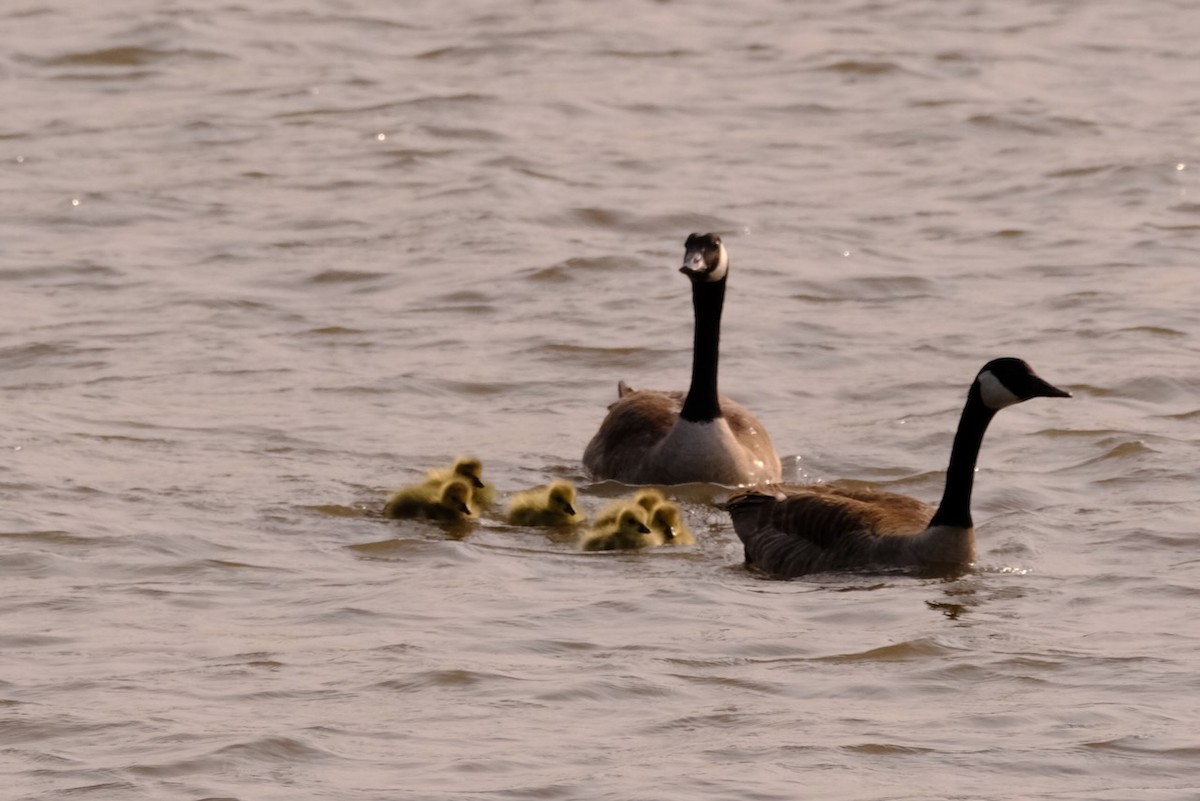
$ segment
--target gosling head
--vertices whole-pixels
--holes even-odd
[[[692,233],[686,241],[684,259],[681,271],[694,282],[699,283],[720,281],[726,278],[729,265],[728,255],[719,236],[713,233],[703,234]]]
[[[1069,392],[1055,387],[1036,375],[1027,363],[1019,358],[1007,357],[992,360],[983,367],[975,379],[973,390],[977,391],[979,398],[988,409],[997,411],[1011,405],[1037,397],[1071,397]]]
[[[649,533],[650,531],[646,524],[646,517],[644,511],[639,507],[634,506],[623,509],[618,519],[618,530],[624,534],[633,534],[640,535]]]
[[[548,494],[549,507],[569,517],[573,517],[577,514],[574,504],[576,496],[575,488],[566,481],[557,481],[551,484]]]
[[[671,503],[663,503],[656,507],[651,515],[650,526],[662,532],[666,541],[670,542],[674,540],[681,525],[681,516],[679,508]]]
[[[657,489],[648,488],[639,490],[634,497],[634,502],[645,510],[649,514],[657,507],[665,502],[665,496]]]
[[[482,465],[479,459],[471,457],[461,457],[455,461],[453,468],[453,474],[466,480],[472,487],[479,488],[485,487],[481,477],[482,475]]]
[[[441,504],[468,517],[473,514],[469,505],[472,495],[472,488],[466,481],[460,478],[455,478],[442,485],[439,495],[439,500]]]

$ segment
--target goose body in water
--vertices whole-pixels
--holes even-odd
[[[732,496],[725,506],[744,545],[747,564],[785,579],[823,571],[909,569],[950,574],[965,568],[975,559],[975,540],[970,505],[976,461],[986,428],[998,410],[1035,397],[1069,397],[1069,393],[1044,382],[1021,359],[1003,358],[986,363],[970,386],[953,444],[942,501],[936,509],[906,496],[875,490],[842,489],[825,486],[779,486],[777,493],[753,490]]]
[[[695,322],[692,379],[687,393],[631,389],[622,382],[618,386],[618,401],[611,406],[599,429],[585,449],[583,465],[598,479],[612,479],[630,484],[675,484],[693,482],[708,482],[734,486],[781,481],[781,462],[764,427],[746,408],[717,392],[720,324],[729,267],[728,254],[719,236],[691,234],[686,241],[682,271],[691,281]]]

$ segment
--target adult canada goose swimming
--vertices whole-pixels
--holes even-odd
[[[424,518],[442,521],[457,521],[474,516],[474,512],[470,505],[472,498],[472,488],[464,478],[454,478],[439,485],[428,482],[400,489],[393,494],[386,503],[383,510],[383,516],[391,519],[412,518]]]
[[[526,526],[565,526],[580,522],[583,516],[576,510],[576,488],[567,481],[555,481],[548,486],[518,493],[510,502],[507,519],[510,524]]]
[[[881,491],[841,489],[824,486],[781,486],[777,495],[751,491],[733,496],[725,506],[744,545],[747,564],[784,578],[825,571],[906,568],[948,573],[963,569],[975,559],[975,543],[970,501],[977,458],[986,428],[998,410],[1035,397],[1070,397],[1069,393],[1044,382],[1022,359],[1002,358],[987,362],[971,384],[953,443],[942,500],[936,511],[926,504],[905,496]]]
[[[472,488],[472,501],[488,507],[492,504],[495,496],[493,487],[482,480],[482,465],[479,459],[472,457],[458,457],[450,467],[427,470],[427,483],[439,487],[451,479],[460,478],[468,482]]]
[[[692,482],[709,482],[735,486],[777,481],[781,480],[781,462],[764,427],[747,409],[717,392],[720,324],[729,266],[728,254],[719,237],[711,234],[691,234],[686,241],[682,271],[691,280],[695,322],[692,377],[687,393],[646,390],[634,391],[621,382],[618,388],[619,399],[610,408],[599,429],[585,449],[584,466],[598,478],[633,484],[674,484]]]
[[[651,530],[646,524],[645,510],[633,504],[623,509],[615,521],[605,526],[595,528],[585,533],[581,539],[581,549],[588,551],[601,551],[625,549],[637,549],[662,545],[664,541],[662,535]]]

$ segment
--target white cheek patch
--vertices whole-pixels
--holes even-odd
[[[979,385],[981,399],[986,406],[993,410],[999,410],[1011,405],[1018,403],[1023,400],[1010,390],[993,374],[989,371],[985,371],[978,375],[977,381]]]
[[[706,278],[707,281],[717,281],[725,278],[727,274],[729,265],[727,252],[723,244],[718,244],[718,257],[717,264],[712,271]]]

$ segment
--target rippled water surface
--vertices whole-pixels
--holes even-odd
[[[8,799],[1079,799],[1200,799],[1199,452],[1200,99],[1194,78],[1200,11],[1191,1],[795,2],[296,0],[243,4],[15,0],[0,8],[0,402],[0,781]],[[504,493],[561,477],[577,482],[590,512],[622,488],[588,483],[579,458],[622,378],[637,386],[683,388],[690,368],[691,306],[678,267],[688,232],[722,234],[734,264],[723,329],[722,389],[752,407],[771,431],[791,480],[861,479],[935,501],[964,390],[991,356],[1019,355],[1075,399],[1035,401],[1000,415],[983,447],[975,503],[980,551],[976,570],[956,580],[834,574],[781,583],[747,571],[715,487],[679,490],[697,546],[630,554],[583,554],[564,539],[486,519],[464,532],[378,518],[388,491],[461,453],[477,454]]]

